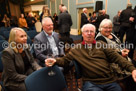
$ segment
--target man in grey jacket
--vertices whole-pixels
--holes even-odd
[[[64,55],[63,46],[61,46],[61,42],[59,40],[59,34],[55,32],[53,32],[53,23],[51,19],[52,18],[46,17],[44,19],[43,17],[42,23],[43,31],[36,36],[35,35],[34,42],[34,49],[36,56],[37,60],[38,58],[38,63],[43,67],[45,66],[44,61],[48,56],[49,55],[54,55],[56,57]]]

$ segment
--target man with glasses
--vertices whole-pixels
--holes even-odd
[[[132,75],[135,82],[136,80],[136,71],[134,65],[129,62],[121,56],[114,50],[110,48],[106,48],[106,44],[105,44],[102,42],[96,42],[95,39],[95,26],[91,24],[86,24],[82,27],[81,31],[82,29],[83,42],[80,44],[78,44],[72,49],[70,51],[67,55],[62,58],[58,59],[47,59],[45,60],[45,64],[49,67],[48,63],[51,62],[60,66],[65,66],[69,64],[72,60],[75,60],[80,64],[81,68],[82,75],[83,85],[82,91],[122,91],[115,78],[114,79],[114,75],[109,68],[111,63],[115,62],[121,65],[122,68],[125,68],[131,72],[132,72]]]

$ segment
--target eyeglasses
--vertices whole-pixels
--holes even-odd
[[[102,27],[105,29],[112,29],[114,27]]]
[[[90,30],[92,31],[86,30],[82,31],[85,33],[94,33],[94,31]]]

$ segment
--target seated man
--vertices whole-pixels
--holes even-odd
[[[123,68],[124,68],[129,71],[132,72],[132,76],[135,82],[136,82],[136,69],[133,65],[133,64],[128,61],[115,51],[114,49],[108,47],[107,48],[105,43],[101,41],[97,42],[95,40],[95,31],[96,29],[94,25],[90,24],[86,24],[82,27],[82,31],[83,41],[81,44],[78,44],[72,49],[70,51],[67,55],[62,58],[54,59],[47,59],[46,58],[45,63],[47,66],[51,66],[48,63],[56,64],[60,66],[65,66],[69,64],[73,59],[77,61],[80,64],[81,68],[82,75],[83,85],[82,91],[122,91],[121,88],[114,77],[114,75],[109,68],[110,67],[110,63],[114,63],[113,62],[117,63]]]
[[[53,23],[51,19],[52,18],[47,17],[43,18],[42,23],[42,25],[43,31],[36,36],[35,35],[34,42],[34,50],[36,55],[36,59],[37,58],[39,62],[38,63],[43,67],[45,66],[44,61],[47,57],[49,55],[54,55],[56,57],[64,55],[63,47],[61,47],[61,42],[59,40],[59,34],[58,34],[54,32],[53,31]]]

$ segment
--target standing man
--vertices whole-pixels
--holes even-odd
[[[61,4],[59,5],[60,15],[62,12],[62,8],[64,5],[65,4]]]
[[[130,41],[134,40],[130,38],[132,37],[132,35],[130,35],[134,33],[130,33],[134,30],[135,23],[134,25],[134,17],[132,17],[133,9],[132,8],[132,4],[128,3],[130,4],[127,4],[127,8],[125,9],[121,12],[119,20],[121,24],[120,29],[120,38],[121,42],[123,42],[123,38],[126,32],[126,42],[129,42],[130,44]]]
[[[135,21],[134,23],[135,20],[133,11],[132,6],[132,4],[130,3],[128,3],[127,6],[128,7],[121,12],[119,20],[121,24],[120,27],[120,39],[123,44],[123,38],[126,32],[126,38],[125,43],[130,44],[128,43],[133,43],[133,38],[135,31]],[[133,59],[134,48],[130,48],[130,51],[128,56],[132,59]]]
[[[104,9],[101,11],[103,12],[103,16],[107,19],[111,18],[110,17],[107,13],[106,15],[106,10]]]
[[[53,31],[53,23],[51,19],[52,18],[46,17],[42,19],[42,25],[43,31],[37,35],[35,36],[34,41],[34,50],[36,54],[36,58],[37,58],[39,62],[38,63],[43,67],[45,66],[44,61],[47,57],[50,53],[52,56],[52,54],[56,57],[64,55],[64,53],[63,49],[60,45],[59,42],[60,44],[59,38],[59,34],[58,34],[54,32]]]
[[[89,20],[87,16],[87,8],[83,8],[83,13],[81,13],[81,23],[80,27],[81,29],[83,25],[89,23]]]
[[[32,14],[32,12],[29,12],[28,17],[26,19],[29,29],[30,30],[36,30],[35,27],[36,20],[35,19]]]
[[[72,19],[70,14],[66,12],[67,10],[66,6],[63,6],[62,9],[62,13],[58,16],[58,20],[59,32],[62,39],[64,37],[69,38],[70,36],[70,30],[73,23],[72,24]]]

